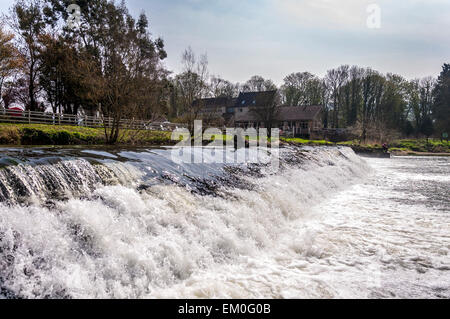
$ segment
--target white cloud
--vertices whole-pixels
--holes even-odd
[[[304,27],[310,27],[315,29],[328,30],[363,31],[367,29],[367,19],[369,15],[367,9],[369,5],[376,4],[380,6],[381,10],[382,27],[380,31],[385,34],[397,34],[433,37],[437,36],[450,35],[450,1],[445,0],[331,0],[269,0],[282,21],[286,20],[292,24]]]
[[[368,4],[373,3],[373,1],[365,0],[279,0],[271,0],[279,14],[290,19],[292,23],[308,26],[327,28],[340,28],[345,29],[360,26],[364,26],[367,18],[366,8]]]

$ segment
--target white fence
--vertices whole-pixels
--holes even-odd
[[[111,127],[113,122],[113,118],[104,118],[89,116],[85,116],[39,112],[12,110],[2,110],[0,113],[0,123],[12,123],[35,124],[62,125],[80,126],[84,127],[97,128]],[[152,122],[143,120],[127,119],[120,120],[120,127],[124,129],[141,130],[154,130],[171,131],[177,128],[187,127],[185,124],[181,124],[165,122]]]

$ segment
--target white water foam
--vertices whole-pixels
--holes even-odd
[[[313,298],[424,296],[448,296],[450,290],[448,282],[448,255],[450,243],[446,221],[441,212],[385,200],[392,190],[390,184],[396,179],[383,171],[372,172],[367,164],[347,149],[343,154],[334,151],[311,151],[309,163],[301,168],[291,168],[278,175],[259,178],[247,177],[255,188],[251,190],[223,189],[227,197],[198,196],[177,185],[158,185],[141,192],[126,186],[117,185],[97,188],[92,199],[73,199],[57,202],[55,207],[45,208],[37,204],[25,206],[0,206],[0,255],[5,256],[0,262],[0,281],[4,294],[32,298],[52,297],[97,298],[213,298],[217,297],[234,298]],[[430,223],[440,221],[440,227],[430,231]],[[411,220],[399,211],[414,215]],[[407,196],[398,191],[396,198]],[[381,163],[371,160],[374,168]]]

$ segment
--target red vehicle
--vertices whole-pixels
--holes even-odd
[[[7,114],[11,116],[19,117],[23,116],[23,112],[25,111],[19,107],[12,107],[8,109]]]

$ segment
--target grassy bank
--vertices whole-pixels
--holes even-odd
[[[450,154],[450,142],[433,139],[425,140],[427,139],[408,139],[406,140],[400,140],[392,142],[389,146],[389,152],[393,154],[402,155],[415,155]],[[348,141],[335,144],[324,140],[310,140],[295,138],[281,138],[281,141],[286,143],[300,145],[338,145],[351,147],[355,152],[362,153],[380,153],[384,151],[382,145],[378,144],[361,144],[357,141]]]
[[[334,145],[336,144],[323,140],[310,140],[298,138],[280,138],[281,142],[283,143],[303,145],[318,146],[330,145]]]
[[[450,143],[446,141],[442,141],[437,139],[429,139],[428,141],[425,139],[408,139],[406,140],[400,140],[394,141],[388,145],[389,149],[389,152],[395,155],[417,155],[440,154],[450,154]],[[338,145],[344,145],[352,147],[356,152],[368,153],[372,153],[383,152],[383,148],[382,145],[376,144],[360,144],[356,141],[348,141],[350,142],[338,143]]]
[[[0,124],[0,145],[99,145],[106,144],[104,129],[100,128],[90,128],[74,126],[60,126],[33,124]],[[171,132],[151,131],[145,131],[125,130],[121,132],[118,144],[135,145],[170,145],[174,143],[170,140]]]
[[[106,144],[104,130],[100,128],[90,128],[74,126],[60,126],[33,124],[0,124],[0,145],[85,145],[102,145]],[[450,154],[450,142],[433,139],[408,139],[395,141],[389,145],[391,153],[399,155],[417,155]],[[121,145],[142,146],[153,145],[157,146],[164,145],[173,145],[176,143],[171,140],[171,132],[123,130],[117,144]],[[330,145],[337,145],[348,146],[357,152],[362,153],[378,153],[383,152],[382,146],[378,144],[361,144],[357,141],[350,141],[335,144],[324,140],[310,140],[298,138],[281,138],[281,143],[299,145],[323,146]],[[224,135],[215,137],[216,139],[229,140],[233,138]]]
[[[413,140],[402,140],[392,143],[390,150],[394,152],[411,152],[434,153],[450,153],[450,142],[446,141],[442,141],[438,139],[429,139],[428,141],[425,139],[415,139]]]

